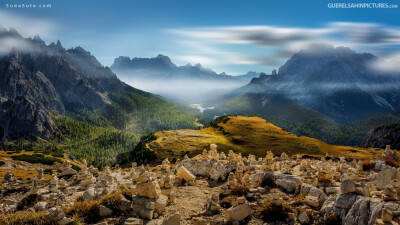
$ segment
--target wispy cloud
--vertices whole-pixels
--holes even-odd
[[[176,35],[177,39],[181,41],[196,43],[197,46],[202,46],[201,50],[194,48],[185,48],[185,52],[181,52],[180,57],[184,58],[187,52],[191,56],[201,54],[203,58],[207,58],[211,61],[215,60],[221,63],[232,64],[239,63],[260,65],[269,68],[277,67],[283,63],[289,57],[294,53],[314,43],[324,43],[350,47],[362,52],[370,52],[386,58],[387,56],[400,55],[400,30],[398,27],[388,26],[383,24],[365,23],[339,22],[333,22],[317,28],[282,27],[272,26],[236,26],[214,27],[194,27],[168,30],[169,33]],[[385,69],[396,70],[400,69],[398,61],[400,57],[395,57],[378,63],[375,68],[380,69],[387,68]],[[235,47],[236,46],[259,47],[260,51],[255,54],[254,51],[248,51],[248,49]],[[226,54],[213,54],[229,47],[229,56]],[[205,49],[209,50],[209,53],[203,51]]]
[[[10,13],[0,9],[0,26],[4,27],[4,28],[8,29],[12,27],[16,29],[22,36],[27,37],[31,37],[35,35],[39,35],[45,38],[53,38],[53,33],[57,27],[51,22],[46,20],[42,20],[25,16],[22,16]]]

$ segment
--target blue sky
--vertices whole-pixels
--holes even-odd
[[[369,51],[395,61],[399,59],[398,49],[400,41],[400,9],[331,9],[326,6],[331,0],[209,0],[106,0],[0,0],[4,3],[40,3],[53,4],[51,9],[9,9],[3,4],[0,8],[0,24],[5,27],[14,26],[25,35],[31,35],[36,32],[48,43],[59,39],[65,47],[82,46],[93,54],[105,65],[110,66],[115,58],[122,55],[132,57],[153,57],[160,53],[167,55],[178,65],[200,62],[203,66],[212,68],[218,72],[226,72],[232,74],[240,74],[249,71],[261,71],[268,72],[280,66],[290,55],[312,42],[324,42],[336,45],[347,45],[359,51]],[[397,4],[398,0],[387,0],[391,4]],[[389,34],[382,37],[378,36],[381,32]],[[369,0],[357,1],[360,2],[375,2]],[[367,30],[368,36],[364,36]],[[336,2],[347,2],[340,0]]]

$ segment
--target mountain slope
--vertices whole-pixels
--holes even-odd
[[[199,113],[193,109],[150,93],[136,89],[120,81],[114,73],[107,67],[102,66],[92,54],[80,47],[69,49],[64,49],[60,41],[46,45],[37,35],[34,39],[24,38],[15,31],[1,31],[4,36],[18,40],[18,43],[24,43],[24,47],[16,46],[11,52],[3,53],[0,57],[0,138],[3,149],[13,149],[17,145],[36,150],[40,148],[47,149],[56,152],[71,152],[75,156],[82,158],[87,157],[90,162],[100,165],[111,164],[115,162],[115,156],[123,150],[130,148],[137,142],[139,135],[162,129],[196,128],[195,120],[199,117]],[[80,135],[71,139],[71,130]],[[77,140],[86,136],[85,140]],[[93,126],[89,130],[86,126]]]
[[[319,112],[340,123],[363,119],[388,113],[400,108],[400,84],[399,79],[392,75],[372,70],[371,65],[377,60],[377,57],[368,53],[358,54],[348,48],[323,45],[314,45],[309,48],[301,51],[293,55],[279,70],[277,75],[261,76],[252,80],[250,84],[238,90],[237,92],[263,92],[268,93],[272,91],[280,92],[288,98],[304,106]]]
[[[391,145],[392,150],[393,149],[400,149],[400,124],[387,124],[389,125],[384,125],[376,128],[367,135],[362,143],[362,146],[374,147],[379,148],[385,148],[386,145]]]
[[[217,119],[207,127],[200,130],[166,130],[157,132],[153,135],[143,140],[140,144],[143,147],[139,150],[152,157],[153,160],[158,161],[168,157],[172,161],[181,158],[185,155],[193,156],[197,154],[201,154],[204,149],[207,149],[211,142],[218,145],[218,150],[223,151],[227,154],[229,150],[246,154],[253,154],[257,157],[265,157],[267,151],[271,151],[275,154],[279,154],[285,152],[291,155],[297,154],[322,155],[327,154],[337,156],[343,154],[348,157],[365,158],[371,158],[383,151],[378,149],[330,145],[316,139],[302,136],[300,137],[286,131],[258,117],[230,116],[225,116]],[[146,159],[142,158],[133,151],[119,155],[119,161],[123,164],[129,164],[129,159],[141,162]]]

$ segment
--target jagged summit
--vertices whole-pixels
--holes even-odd
[[[247,92],[279,92],[298,103],[321,113],[338,122],[346,122],[354,120],[366,119],[366,118],[392,112],[400,107],[400,90],[397,88],[400,83],[400,79],[395,75],[374,70],[370,67],[379,58],[369,53],[357,53],[349,48],[345,47],[335,47],[331,45],[313,45],[308,48],[296,53],[279,69],[278,73],[273,76],[262,76],[252,79],[250,84],[240,89],[240,93]]]

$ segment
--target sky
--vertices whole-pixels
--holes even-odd
[[[273,69],[277,69],[294,53],[312,43],[328,43],[336,46],[341,45],[350,47],[359,52],[370,52],[384,58],[378,66],[388,70],[398,70],[400,63],[400,8],[371,8],[367,9],[329,8],[328,3],[342,2],[349,3],[364,3],[377,2],[370,0],[237,0],[87,0],[1,0],[0,13],[0,23],[4,28],[14,27],[25,36],[39,35],[48,43],[60,40],[65,48],[80,46],[91,52],[104,66],[111,66],[115,58],[120,56],[139,57],[154,57],[159,54],[167,55],[178,65],[199,63],[220,73],[224,72],[235,75],[253,71],[270,73]],[[51,8],[7,8],[6,4],[51,4]],[[400,0],[381,0],[390,5],[400,3]]]

